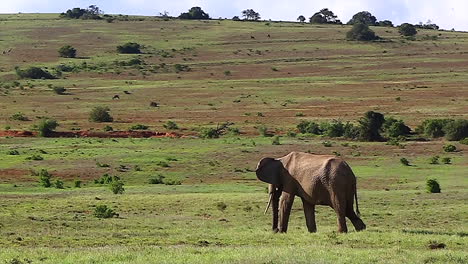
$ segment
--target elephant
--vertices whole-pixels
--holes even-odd
[[[300,152],[292,152],[285,156],[280,158],[272,158],[268,157],[261,159],[257,166],[256,171],[257,178],[261,181],[268,183],[269,200],[265,211],[265,215],[272,203],[273,221],[272,228],[274,232],[286,233],[288,228],[288,222],[293,202],[296,195],[302,199],[307,228],[309,232],[317,232],[315,220],[315,205],[328,205],[336,211],[338,226],[338,232],[348,232],[345,217],[349,218],[357,231],[366,230],[366,226],[360,218],[357,195],[356,178],[349,165],[341,158],[331,155],[319,155]],[[353,208],[354,198],[356,202],[356,214]]]

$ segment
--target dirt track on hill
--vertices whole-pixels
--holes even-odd
[[[118,131],[104,132],[82,131],[66,131],[64,132],[52,132],[49,137],[56,138],[72,138],[77,137],[81,138],[83,137],[106,138],[151,138],[149,137],[157,138],[161,138],[165,137],[176,138],[183,136],[173,132],[165,132],[143,131]],[[38,136],[38,132],[24,131],[0,131],[0,137],[34,137]]]

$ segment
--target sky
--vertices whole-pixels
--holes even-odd
[[[96,5],[107,14],[150,15],[149,16],[157,15],[161,12],[166,11],[172,16],[176,16],[194,6],[199,6],[213,18],[231,18],[236,15],[241,17],[241,10],[252,9],[260,13],[262,19],[267,19],[289,21],[295,21],[300,14],[308,18],[321,9],[328,8],[334,12],[342,22],[346,23],[354,14],[360,11],[369,11],[380,20],[390,20],[396,25],[403,23],[409,23],[416,24],[420,22],[426,23],[429,19],[444,29],[452,29],[468,31],[468,1],[464,0],[358,0],[234,0],[227,1],[223,0],[98,0],[91,1],[85,0],[0,0],[0,13],[60,13],[74,7],[84,8],[92,4]]]

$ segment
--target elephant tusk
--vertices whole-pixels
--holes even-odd
[[[271,204],[271,202],[273,198],[273,193],[271,193],[269,199],[267,206],[264,212],[264,214],[266,214]]]

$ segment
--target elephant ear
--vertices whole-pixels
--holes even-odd
[[[272,184],[280,184],[281,182],[280,176],[282,167],[282,163],[279,161],[275,159],[271,158],[263,158],[259,163],[257,166],[256,173],[258,179],[264,182]]]

